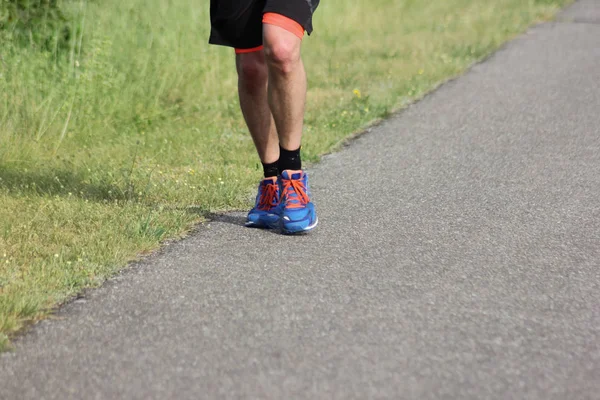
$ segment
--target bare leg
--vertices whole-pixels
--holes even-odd
[[[276,162],[279,158],[279,142],[267,98],[268,71],[263,51],[235,55],[238,75],[238,87],[241,109],[260,158],[262,162],[266,164]]]
[[[305,69],[300,56],[301,39],[292,33],[278,26],[267,24],[263,24],[263,33],[264,50],[268,71],[268,100],[277,130],[280,144],[284,149],[291,150],[299,149],[301,143],[307,86]]]

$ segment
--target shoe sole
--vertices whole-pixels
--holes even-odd
[[[247,221],[244,225],[245,227],[259,229],[274,229],[277,225],[276,223],[275,226],[271,224],[257,224],[253,222]]]
[[[283,223],[281,226],[281,233],[287,235],[291,235],[307,233],[313,230],[317,226],[318,222],[318,216],[315,221],[312,225],[310,225],[307,227],[297,231],[287,230],[283,227]]]
[[[247,220],[244,225],[245,227],[263,229],[273,229],[278,227],[280,223],[280,220],[278,216],[272,223],[267,222],[259,223]]]

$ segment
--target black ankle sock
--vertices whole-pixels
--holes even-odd
[[[285,149],[280,146],[279,171],[280,173],[286,170],[301,170],[302,164],[301,166],[300,148],[291,151]]]
[[[280,162],[276,161],[274,163],[270,163],[268,164],[262,163],[265,178],[276,177],[278,176],[279,169],[278,167],[279,163]]]

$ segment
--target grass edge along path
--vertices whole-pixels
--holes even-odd
[[[58,140],[52,139],[51,112],[31,127],[4,112],[4,121],[15,129],[35,130],[36,141],[32,142],[13,136],[1,137],[8,145],[8,161],[0,165],[1,234],[0,239],[0,350],[10,348],[10,339],[30,323],[47,317],[58,306],[87,288],[97,286],[131,262],[157,249],[167,239],[182,238],[211,212],[246,208],[260,172],[255,166],[255,154],[234,99],[235,78],[229,49],[210,49],[209,57],[215,56],[215,65],[209,65],[204,84],[212,101],[195,111],[181,111],[178,104],[187,102],[183,83],[165,78],[155,90],[164,94],[169,86],[178,90],[163,96],[171,102],[165,118],[156,118],[152,106],[139,105],[132,123],[136,130],[123,135],[111,126],[106,104],[79,111],[86,123],[77,125],[77,114],[71,119],[74,101],[55,112],[73,125],[71,129],[61,122],[55,129]],[[569,0],[501,0],[497,8],[471,0],[456,0],[419,5],[413,1],[395,2],[376,0],[382,7],[374,9],[368,0],[345,5],[342,0],[329,1],[339,7],[321,5],[316,23],[322,29],[304,44],[304,55],[309,71],[309,90],[304,159],[315,163],[320,156],[339,149],[343,143],[376,122],[401,109],[482,60],[532,24],[551,18]],[[193,154],[185,151],[198,143],[198,136],[191,134],[206,122],[208,110],[216,116],[205,153]],[[388,23],[385,5],[400,4],[407,22]],[[96,86],[77,88],[78,94],[101,98],[97,91],[116,83],[105,79]],[[110,68],[110,63],[97,58],[93,50],[90,65]],[[95,131],[102,132],[111,147],[102,148]],[[89,135],[70,138],[71,132],[89,128]],[[218,82],[224,82],[221,92],[209,92]],[[41,162],[49,163],[51,172],[45,175]],[[97,76],[81,74],[91,84]],[[102,43],[98,42],[98,54],[107,51]],[[134,11],[137,0],[127,0]],[[116,119],[115,126],[130,129]],[[5,97],[6,104],[17,101]],[[319,21],[337,21],[327,25]],[[44,151],[53,155],[45,159]]]

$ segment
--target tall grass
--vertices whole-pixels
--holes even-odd
[[[44,48],[4,40],[0,47],[0,250],[0,335],[12,333],[29,320],[43,316],[50,307],[89,285],[93,285],[142,252],[155,248],[161,240],[181,234],[208,211],[248,207],[251,191],[260,174],[260,166],[239,112],[232,50],[207,46],[209,1],[183,0],[65,0],[62,4],[71,19],[69,45]],[[367,122],[378,119],[461,71],[534,22],[549,18],[566,0],[429,0],[330,0],[322,3],[316,15],[314,35],[305,40],[303,54],[309,77],[309,92],[303,150],[305,160],[316,161],[319,155],[330,151]]]

